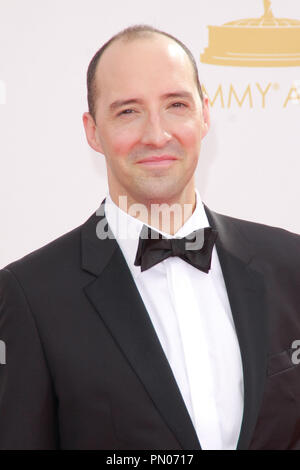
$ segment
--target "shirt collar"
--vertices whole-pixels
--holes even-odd
[[[107,194],[105,202],[105,215],[110,228],[122,251],[128,265],[134,278],[138,277],[142,274],[139,266],[134,265],[140,233],[142,229],[143,225],[147,225],[118,207],[112,200],[109,194]],[[196,230],[209,226],[209,224],[200,195],[197,189],[195,189],[196,201],[196,206],[194,211],[190,217],[180,229],[173,235],[168,234],[158,230],[156,228],[149,226],[166,237],[169,238],[184,237]]]

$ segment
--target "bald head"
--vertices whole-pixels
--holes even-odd
[[[99,85],[102,71],[103,57],[108,55],[108,48],[112,54],[113,52],[113,45],[119,42],[119,45],[124,45],[140,41],[156,41],[164,38],[169,40],[170,47],[170,51],[174,50],[174,54],[180,55],[180,50],[182,55],[186,56],[187,62],[186,60],[187,67],[191,67],[197,89],[202,102],[203,102],[203,95],[198,75],[198,72],[195,60],[191,52],[183,43],[173,36],[147,25],[138,25],[127,28],[114,36],[108,41],[96,52],[89,65],[87,73],[87,86],[89,111],[95,121],[95,114],[96,116],[95,105],[96,101],[101,91]],[[130,62],[129,57],[128,59],[127,66],[129,66]],[[124,49],[124,55],[129,51]]]

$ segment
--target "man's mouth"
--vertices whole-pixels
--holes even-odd
[[[143,159],[141,159],[136,163],[140,165],[153,166],[167,166],[173,163],[177,160],[177,157],[170,155],[162,155],[160,156],[150,156]]]

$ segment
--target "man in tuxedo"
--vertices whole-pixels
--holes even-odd
[[[214,213],[202,201],[193,181],[202,141],[209,129],[208,99],[202,95],[195,63],[188,49],[177,39],[149,27],[139,26],[124,30],[103,46],[91,61],[88,72],[88,92],[89,112],[82,117],[89,146],[106,157],[109,193],[97,212],[79,227],[0,271],[0,337],[6,347],[6,362],[0,365],[0,449],[159,449],[180,450],[221,449],[300,449],[300,372],[294,342],[300,338],[300,236],[283,230]]]

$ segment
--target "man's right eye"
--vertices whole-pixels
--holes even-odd
[[[117,115],[130,114],[134,112],[132,109],[124,109],[126,110],[123,110]]]

